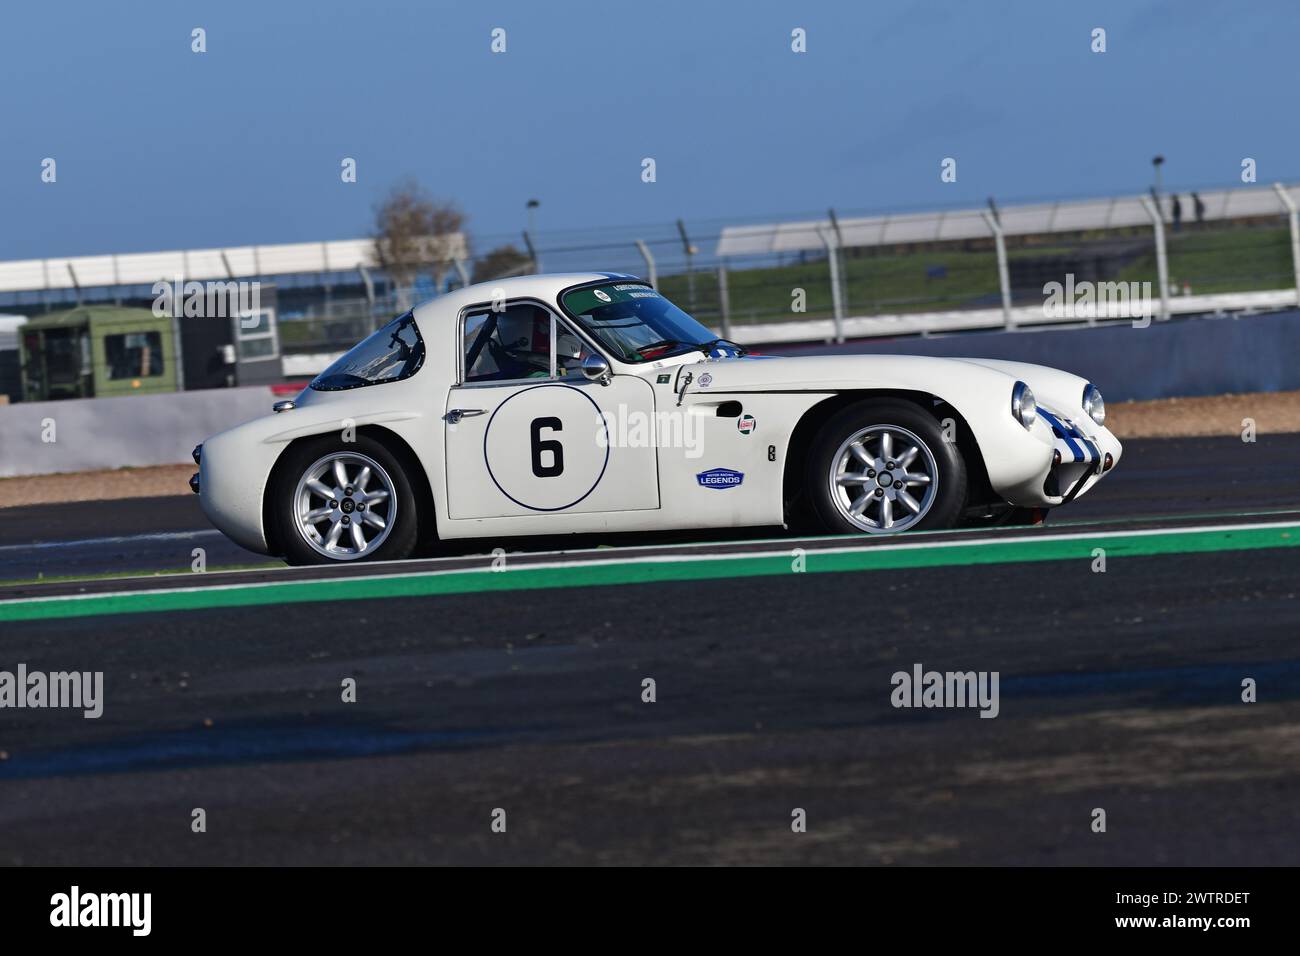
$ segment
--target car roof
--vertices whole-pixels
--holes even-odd
[[[441,315],[454,314],[468,306],[491,301],[495,298],[535,298],[553,302],[563,290],[573,286],[605,280],[612,281],[645,282],[638,277],[630,274],[607,272],[574,272],[510,277],[475,284],[452,291],[416,306],[413,311],[418,322],[422,324],[428,320],[437,321]]]

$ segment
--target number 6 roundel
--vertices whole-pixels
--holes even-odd
[[[532,471],[535,477],[542,478],[557,477],[563,473],[563,446],[559,440],[545,440],[541,438],[542,429],[547,428],[558,432],[563,430],[562,420],[555,417],[534,418],[531,424]],[[542,451],[549,452],[552,457],[552,462],[549,466],[542,463]]]
[[[519,506],[535,511],[560,511],[582,502],[598,485],[608,465],[610,445],[607,423],[593,399],[580,389],[564,384],[545,384],[522,389],[505,399],[490,416],[484,436],[484,453],[487,472],[501,493]]]

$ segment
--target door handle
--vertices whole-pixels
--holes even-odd
[[[463,409],[458,408],[449,410],[445,416],[445,420],[450,424],[455,425],[463,418],[477,416],[485,414],[486,409]]]

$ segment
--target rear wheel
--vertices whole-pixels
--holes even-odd
[[[381,442],[360,434],[350,443],[331,436],[306,441],[291,448],[277,470],[271,493],[271,509],[277,537],[290,564],[315,564],[361,560],[395,560],[408,557],[415,547],[419,522],[415,497],[400,462]]]
[[[883,399],[863,401],[841,410],[822,426],[810,450],[805,481],[814,508],[824,528],[834,533],[895,534],[918,529],[952,528],[962,511],[968,490],[965,463],[955,443],[945,440],[938,422],[921,408],[906,401]]]

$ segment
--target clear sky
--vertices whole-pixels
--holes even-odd
[[[1151,182],[1151,155],[1164,153],[1166,185],[1196,187],[1237,185],[1243,156],[1257,160],[1260,182],[1300,179],[1300,127],[1296,105],[1300,2],[899,0],[650,0],[646,2],[339,0],[5,0],[0,5],[0,259],[350,238],[369,234],[375,200],[406,175],[464,206],[478,251],[525,226],[525,200],[539,197],[538,232],[555,240],[682,218],[697,228],[836,210],[861,212],[949,206],[1144,191]],[[358,160],[358,183],[340,182],[342,158]],[[942,158],[957,158],[957,183],[939,181]],[[206,28],[208,53],[191,53],[192,28]],[[58,182],[41,183],[41,161],[56,158]],[[807,30],[807,53],[791,52],[791,29]],[[505,28],[507,52],[491,53],[491,30]],[[1107,30],[1105,54],[1089,50],[1094,27]],[[657,182],[640,181],[644,157],[656,159]]]

